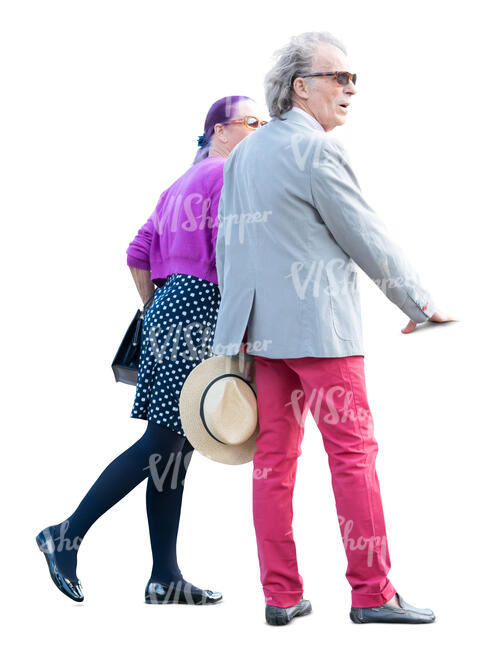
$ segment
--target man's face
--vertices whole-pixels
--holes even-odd
[[[355,86],[350,80],[346,86],[340,85],[334,77],[313,77],[304,79],[308,82],[308,97],[305,103],[307,109],[317,120],[321,124],[325,131],[329,131],[336,127],[345,123],[349,105],[352,97],[356,92]],[[331,72],[342,71],[355,72],[350,69],[346,56],[340,49],[330,44],[321,44],[316,51],[311,70],[313,72]]]

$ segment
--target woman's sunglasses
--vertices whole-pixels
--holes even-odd
[[[307,77],[314,77],[325,76],[334,77],[338,84],[345,86],[351,81],[356,85],[357,75],[349,72],[343,71],[337,72],[318,72],[305,74],[301,75],[297,75],[295,78],[299,76],[304,78]]]
[[[237,123],[242,124],[248,128],[254,130],[268,123],[267,121],[259,120],[258,118],[251,116],[246,116],[243,118],[226,122],[223,124],[233,124]]]

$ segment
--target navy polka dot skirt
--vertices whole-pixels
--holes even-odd
[[[204,359],[212,356],[211,350],[220,300],[220,293],[217,284],[189,275],[183,274],[173,274],[168,277],[164,285],[156,290],[152,304],[147,311],[144,320],[136,392],[131,417],[147,420],[167,427],[183,435],[179,411],[179,397],[183,384],[190,371]]]

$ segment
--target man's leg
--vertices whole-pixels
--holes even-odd
[[[298,571],[296,552],[292,530],[293,507],[292,500],[297,463],[297,459],[301,452],[301,445],[307,408],[303,391],[297,375],[286,364],[284,360],[266,358],[256,356],[255,360],[259,422],[260,431],[257,437],[257,448],[254,458],[253,483],[253,513],[258,549],[261,577],[266,603],[278,607],[289,607],[299,602],[303,592],[303,583]],[[292,405],[292,397],[296,405]],[[299,417],[295,417],[296,410]]]
[[[352,588],[352,606],[365,608],[379,606],[390,600],[395,594],[395,589],[387,577],[390,563],[379,484],[375,468],[375,462],[378,448],[373,431],[373,421],[366,395],[363,355],[337,358],[314,358],[292,359],[287,361],[289,366],[298,373],[315,420],[321,432],[332,475],[332,482],[341,532],[348,561],[347,578]]]

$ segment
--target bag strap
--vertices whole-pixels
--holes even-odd
[[[139,310],[139,317],[137,321],[135,329],[132,340],[132,345],[137,346],[140,341],[140,337],[145,315],[150,305],[153,301],[154,297],[154,292],[151,297],[144,303],[142,310]]]
[[[143,306],[143,312],[145,313],[153,301],[154,297],[154,292],[146,302]]]

